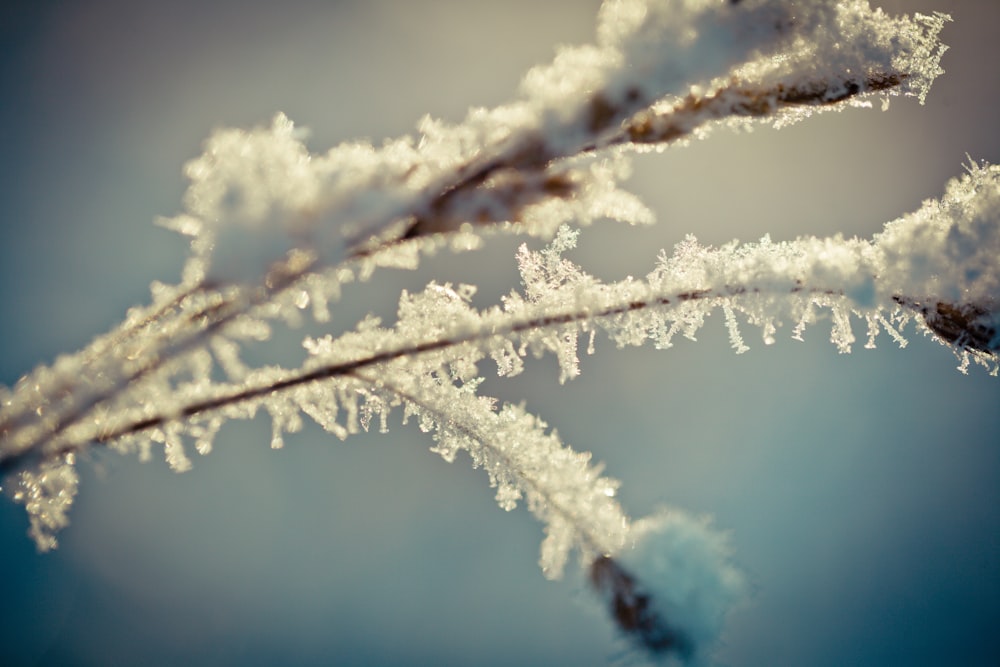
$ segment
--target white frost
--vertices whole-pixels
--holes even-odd
[[[917,211],[887,224],[885,230],[874,239],[880,258],[883,289],[917,299],[933,299],[954,304],[976,304],[993,309],[995,319],[1000,297],[1000,166],[971,163],[966,174],[949,182],[941,200],[929,200]]]

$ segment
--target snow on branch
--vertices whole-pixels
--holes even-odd
[[[536,202],[576,197],[595,181],[587,173],[560,162],[611,144],[665,142],[713,120],[751,116],[786,122],[791,108],[829,107],[876,92],[923,97],[941,70],[938,64],[944,48],[936,38],[947,16],[891,18],[861,2],[744,2],[732,7],[716,2],[623,0],[605,3],[598,18],[597,44],[560,49],[553,63],[530,70],[523,81],[520,100],[494,109],[475,109],[457,126],[426,118],[418,125],[419,136],[391,140],[378,147],[362,142],[345,143],[317,156],[302,143],[306,135],[280,114],[269,128],[219,131],[208,140],[204,154],[185,167],[191,184],[185,197],[186,213],[162,223],[204,240],[197,244],[198,268],[212,281],[254,281],[293,248],[309,251],[320,266],[333,266],[351,254],[376,252],[388,241],[453,230],[464,223],[519,221],[525,208]],[[551,234],[556,226],[533,218],[534,232]],[[578,207],[573,218],[586,217]]]
[[[831,341],[844,353],[855,341],[852,318],[865,322],[868,348],[882,331],[904,345],[903,329],[911,320],[955,351],[965,369],[972,361],[997,372],[1000,329],[1000,167],[970,163],[967,174],[949,183],[944,196],[893,222],[871,240],[832,238],[704,247],[688,236],[643,278],[603,284],[564,256],[576,243],[576,227],[602,217],[648,224],[654,215],[619,184],[629,175],[628,153],[704,135],[713,126],[767,122],[781,126],[819,111],[901,94],[924,100],[945,48],[936,38],[947,16],[889,17],[863,0],[817,1],[607,0],[599,12],[595,44],[560,49],[552,63],[527,72],[517,100],[495,109],[474,109],[457,125],[425,117],[416,134],[382,143],[350,142],[316,155],[305,146],[306,134],[280,113],[267,128],[218,130],[184,170],[190,181],[182,213],[158,222],[191,238],[192,252],[178,285],[153,284],[151,305],[130,310],[124,322],[80,351],[33,370],[10,389],[0,387],[0,474],[29,515],[31,535],[41,550],[52,549],[77,490],[77,461],[97,445],[147,458],[159,447],[177,472],[191,468],[187,447],[207,455],[223,422],[269,413],[275,448],[308,417],[340,439],[385,420],[394,407],[434,436],[434,450],[450,461],[462,450],[486,471],[502,508],[511,509],[521,497],[547,530],[540,563],[548,576],[558,577],[575,549],[620,628],[652,653],[691,659],[718,634],[725,611],[743,590],[722,538],[700,521],[675,512],[631,523],[615,499],[616,484],[527,410],[477,395],[481,362],[491,358],[501,376],[519,373],[528,355],[555,354],[564,381],[578,375],[578,339],[602,333],[620,346],[647,343],[667,349],[678,334],[692,339],[711,312],[721,309],[735,350],[745,351],[740,319],[760,329],[767,344],[787,322],[795,338],[824,316],[832,321]],[[414,266],[423,251],[446,245],[458,251],[479,247],[492,229],[520,231],[553,239],[543,251],[518,250],[522,288],[484,311],[469,305],[475,287],[432,284],[419,293],[404,292],[392,327],[368,317],[343,336],[305,339],[307,358],[299,368],[251,367],[240,356],[244,342],[268,340],[275,325],[296,326],[307,316],[325,323],[343,285],[385,266]]]

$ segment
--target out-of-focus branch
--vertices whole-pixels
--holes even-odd
[[[609,140],[609,145],[670,143],[688,136],[708,123],[731,117],[766,118],[771,117],[778,118],[781,113],[792,109],[831,106],[872,93],[886,91],[899,86],[909,77],[906,73],[873,73],[862,79],[848,78],[837,82],[823,80],[793,84],[779,84],[772,88],[757,89],[743,85],[737,80],[706,95],[689,94],[675,104],[662,109],[655,107],[638,113],[625,124],[621,133]]]
[[[595,559],[590,565],[589,572],[591,585],[604,599],[612,618],[621,631],[629,638],[654,655],[667,655],[674,654],[686,661],[693,657],[694,643],[681,629],[675,627],[656,610],[652,594],[643,587],[634,574],[625,569],[617,559],[607,554]]]
[[[874,93],[889,91],[902,85],[910,75],[902,73],[873,73],[861,79],[847,78],[840,81],[820,80],[795,84],[778,84],[771,88],[755,88],[735,80],[709,94],[691,93],[673,104],[657,103],[637,112],[632,111],[638,95],[625,97],[628,103],[615,104],[599,93],[590,100],[587,125],[596,139],[584,144],[574,154],[557,154],[550,151],[543,141],[529,142],[524,150],[512,152],[510,159],[492,159],[474,168],[467,168],[468,175],[435,198],[392,236],[372,239],[356,248],[356,254],[371,254],[396,243],[437,233],[457,230],[464,223],[481,226],[520,221],[522,212],[527,206],[552,198],[569,198],[576,195],[580,181],[565,160],[580,154],[633,145],[666,145],[690,136],[696,131],[712,123],[731,118],[777,119],[782,112],[809,107],[830,107]]]

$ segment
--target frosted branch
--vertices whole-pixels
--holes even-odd
[[[526,353],[554,352],[560,359],[564,380],[576,376],[577,335],[602,329],[621,346],[653,340],[658,347],[670,347],[676,333],[692,338],[714,308],[725,309],[732,342],[739,352],[746,349],[733,314],[738,313],[761,328],[768,343],[784,319],[796,322],[795,337],[817,318],[817,307],[829,310],[834,324],[830,338],[843,353],[849,351],[854,338],[849,319],[854,316],[869,322],[871,347],[880,325],[898,338],[900,327],[915,315],[967,364],[971,360],[995,369],[1000,340],[996,295],[1000,292],[1000,167],[970,165],[968,174],[949,183],[944,198],[927,202],[919,211],[891,223],[871,241],[806,238],[786,243],[731,244],[717,249],[702,247],[689,236],[644,279],[602,285],[562,255],[575,245],[575,233],[565,228],[545,251],[518,251],[525,294],[511,293],[500,306],[477,313],[466,304],[472,289],[432,285],[422,294],[402,297],[395,329],[377,329],[370,322],[350,336],[306,343],[313,357],[300,371],[264,370],[261,381],[251,374],[234,385],[202,383],[198,400],[170,400],[171,409],[154,413],[122,403],[106,421],[95,421],[66,442],[56,433],[45,448],[36,445],[6,452],[0,464],[7,472],[33,460],[57,458],[94,442],[104,442],[162,427],[172,421],[207,416],[232,406],[258,403],[281,393],[378,366],[421,363],[431,370],[450,364],[470,367],[487,355],[494,357],[502,374],[515,372]],[[142,417],[128,421],[120,416],[138,412]]]
[[[547,578],[561,578],[570,549],[577,548],[585,560],[621,551],[630,528],[630,522],[614,498],[619,482],[601,476],[602,466],[590,466],[590,454],[575,452],[562,444],[555,432],[546,432],[546,424],[517,406],[505,405],[496,411],[492,399],[476,396],[466,388],[456,387],[449,381],[426,382],[417,377],[400,378],[408,387],[384,380],[381,372],[377,377],[360,373],[351,373],[371,387],[403,400],[407,413],[418,416],[422,430],[432,431],[436,444],[433,450],[451,462],[459,451],[467,451],[475,467],[482,467],[488,474],[498,502],[507,511],[514,509],[518,499],[525,496],[529,510],[544,524],[546,534],[540,564]]]

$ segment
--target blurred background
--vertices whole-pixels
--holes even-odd
[[[388,435],[362,435],[342,443],[312,426],[271,452],[267,420],[226,425],[212,453],[184,475],[118,455],[97,454],[82,467],[81,492],[58,551],[40,556],[27,536],[26,514],[6,497],[0,504],[0,666],[108,667],[114,665],[635,665],[577,575],[547,583],[536,565],[542,529],[522,507],[507,514],[496,507],[484,474],[427,452],[431,440],[395,417]],[[526,403],[577,449],[592,451],[623,484],[621,501],[636,518],[667,504],[712,517],[731,536],[736,560],[751,581],[751,598],[731,618],[715,660],[730,666],[996,666],[1000,641],[1000,381],[976,367],[964,377],[950,352],[911,330],[905,351],[884,337],[877,348],[838,356],[823,322],[793,342],[787,326],[768,348],[750,326],[743,330],[751,351],[737,357],[729,347],[722,318],[715,315],[694,342],[680,341],[672,350],[620,349],[598,339],[596,356],[582,359],[582,376],[561,388],[553,359],[532,362],[518,379],[488,379],[483,392]],[[355,138],[381,139],[409,133],[423,113],[457,122],[469,106],[492,106],[511,99],[526,68],[550,60],[555,44],[590,41],[598,0],[254,2],[12,1],[0,10],[0,382],[10,385],[31,368],[81,346],[119,321],[128,306],[147,301],[150,280],[176,281],[187,249],[183,239],[151,224],[156,216],[178,213],[184,188],[181,168],[214,127],[263,125],[279,110],[310,130],[313,151]],[[637,158],[632,186],[658,214],[658,225],[640,230],[602,223],[585,231],[573,258],[606,280],[647,273],[658,252],[694,232],[703,243],[834,234],[867,236],[934,196],[970,156],[999,163],[1000,4],[992,0],[895,0],[884,4],[889,12],[947,10],[955,19],[942,36],[951,49],[925,106],[897,98],[887,113],[853,108],[781,130],[717,131],[705,141]],[[401,288],[418,289],[431,279],[480,284],[477,305],[490,304],[518,284],[513,253],[520,239],[494,239],[479,253],[426,259],[418,272],[386,272],[346,291],[332,328],[349,328],[364,311],[391,316]],[[278,352],[292,362],[300,355],[294,342]]]

